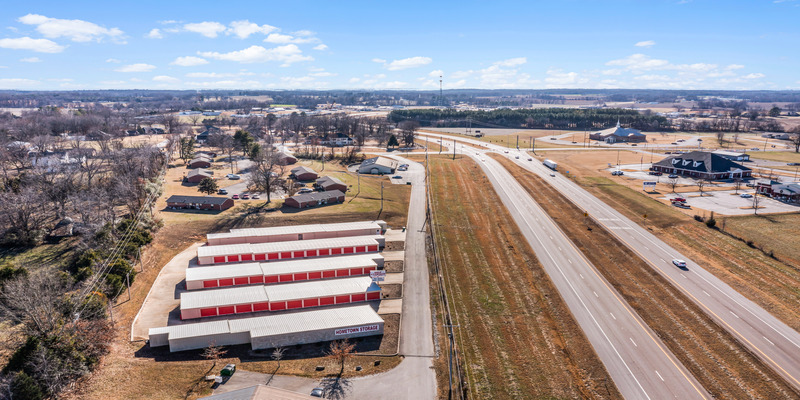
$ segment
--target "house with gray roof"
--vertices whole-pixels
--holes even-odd
[[[595,132],[590,135],[590,139],[601,141],[608,143],[627,142],[647,142],[646,136],[638,130],[630,128],[622,128],[618,120],[616,127],[611,128]]]
[[[752,170],[744,166],[722,156],[711,152],[694,151],[687,153],[674,155],[666,158],[652,165],[651,170],[669,174],[673,174],[688,177],[703,179],[721,180],[726,179],[747,178],[751,177]]]

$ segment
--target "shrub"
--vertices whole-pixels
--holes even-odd
[[[712,217],[705,221],[706,226],[710,228],[714,228],[716,225],[716,219]]]
[[[35,400],[44,399],[44,395],[41,388],[38,385],[36,381],[24,372],[20,371],[15,375],[11,384],[11,392],[13,395],[13,399],[26,400]]]

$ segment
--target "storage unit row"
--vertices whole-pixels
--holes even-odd
[[[379,235],[386,230],[387,224],[383,221],[360,221],[356,222],[325,224],[317,224],[255,228],[233,229],[225,233],[211,233],[207,235],[207,244],[211,246],[233,244],[282,242],[286,241],[319,239],[339,237],[362,236],[370,236]]]
[[[209,246],[201,246],[197,250],[199,265],[207,265],[224,263],[254,261],[267,261],[291,259],[377,252],[384,246],[385,240],[383,236],[357,236],[353,237],[336,238],[253,244],[240,244]]]

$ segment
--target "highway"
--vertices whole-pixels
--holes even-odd
[[[549,176],[553,172],[537,161],[527,161],[528,155],[523,151],[511,150],[505,154],[506,149],[489,145],[489,148],[507,156],[516,163],[548,180],[552,186],[580,207],[586,210],[591,218],[604,227],[639,255],[657,271],[698,305],[711,317],[771,368],[783,376],[790,385],[800,390],[800,334],[747,298],[651,233],[601,201],[569,179],[557,172],[555,177]],[[679,269],[672,264],[673,258],[687,261],[687,269]],[[460,140],[485,147],[485,143],[468,139]]]
[[[474,151],[466,151],[482,168],[518,226],[556,286],[623,396],[630,399],[699,399],[711,397],[654,333],[628,305],[529,195],[499,163]]]

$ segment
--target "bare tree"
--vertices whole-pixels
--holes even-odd
[[[213,363],[209,370],[210,371],[214,369],[218,360],[224,356],[228,352],[221,347],[222,346],[217,346],[215,341],[212,341],[203,351],[202,355],[205,359],[212,360]]]
[[[46,337],[56,331],[60,326],[62,322],[63,295],[67,289],[55,273],[37,273],[26,275],[5,283],[0,293],[0,316],[4,320],[11,322],[15,325],[20,323],[28,335],[36,337]]]
[[[761,196],[757,193],[755,193],[752,198],[752,204],[754,211],[754,215],[757,215],[758,210],[760,202],[761,202]]]
[[[735,193],[738,194],[738,192],[741,188],[743,182],[742,179],[738,178],[734,180],[734,185]]]
[[[795,148],[795,153],[800,152],[800,126],[798,126],[793,129],[794,135],[790,136],[790,142]]]
[[[193,114],[188,117],[193,126],[194,126],[198,125],[198,123],[202,118],[202,114]]]
[[[341,376],[343,374],[346,361],[354,356],[355,343],[350,343],[347,339],[344,340],[331,342],[329,348],[326,352],[326,356],[334,360],[340,364],[340,370],[339,375]]]
[[[710,182],[709,180],[701,178],[695,180],[695,184],[698,188],[700,193],[701,198],[702,197],[704,193],[704,189]]]
[[[678,184],[678,178],[670,178],[667,180],[667,184],[671,187],[673,194],[675,191],[675,189]]]
[[[250,181],[249,190],[255,192],[262,192],[266,194],[267,198],[267,204],[271,202],[271,195],[274,190],[284,185],[283,175],[285,171],[285,167],[280,161],[279,155],[273,147],[261,152],[256,160],[250,175]]]
[[[277,362],[276,370],[271,374],[269,379],[266,383],[266,386],[270,384],[273,378],[278,371],[280,367],[281,360],[284,358],[285,348],[281,347],[276,347],[273,351],[270,356],[272,360]]]
[[[405,147],[409,148],[414,146],[414,142],[416,137],[416,131],[420,126],[419,122],[411,120],[407,120],[409,121],[404,121],[397,125],[401,131],[402,141]]]

